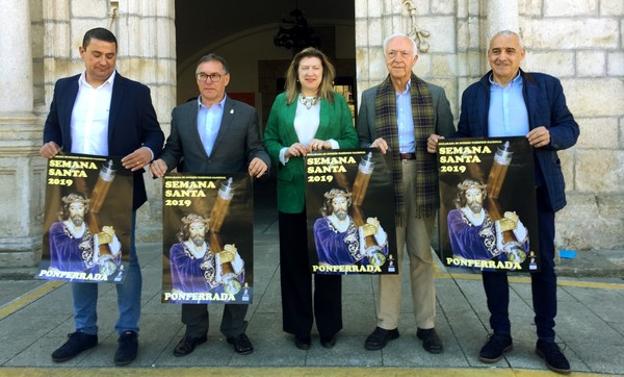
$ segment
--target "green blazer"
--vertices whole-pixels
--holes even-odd
[[[288,106],[286,93],[281,93],[275,98],[268,120],[264,135],[264,143],[268,153],[277,168],[277,180],[278,210],[285,213],[303,213],[305,198],[304,162],[302,157],[291,157],[284,166],[279,160],[279,154],[282,148],[287,148],[299,141],[294,126],[294,119],[297,105],[296,101]],[[358,148],[358,137],[352,122],[352,115],[342,95],[333,92],[334,98],[333,104],[323,99],[320,102],[320,119],[318,129],[314,137],[320,140],[333,139],[337,141],[340,148]]]

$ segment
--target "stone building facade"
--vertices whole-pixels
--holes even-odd
[[[358,93],[379,82],[386,76],[382,47],[384,37],[394,32],[407,32],[421,38],[421,51],[415,73],[445,88],[457,119],[462,90],[488,70],[485,53],[489,32],[503,28],[519,30],[528,52],[524,68],[553,74],[561,79],[570,108],[580,124],[581,134],[578,145],[559,154],[567,183],[568,206],[557,214],[557,246],[580,249],[611,249],[624,247],[624,3],[620,0],[354,0],[354,19],[341,21],[343,25],[352,25],[355,44],[353,49]],[[43,126],[52,96],[54,84],[58,78],[79,73],[83,67],[78,51],[84,31],[97,26],[109,27],[117,36],[119,41],[118,71],[150,86],[157,114],[166,135],[169,131],[170,111],[178,102],[180,73],[178,45],[185,42],[176,37],[176,15],[188,2],[180,0],[0,0],[3,30],[0,37],[0,266],[27,266],[38,262],[41,239],[45,161],[38,156]],[[148,179],[150,201],[139,211],[139,240],[159,241],[160,207],[158,183]],[[249,89],[260,96],[261,87]],[[250,7],[263,5],[248,1]]]

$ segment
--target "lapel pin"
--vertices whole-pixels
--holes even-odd
[[[234,109],[231,109],[230,112],[230,114],[234,114]]]

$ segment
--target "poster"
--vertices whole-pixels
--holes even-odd
[[[395,217],[395,202],[391,176],[386,158],[375,149],[325,151],[310,153],[305,157],[306,205],[308,244],[312,272],[324,274],[398,274],[396,246]]]
[[[452,139],[440,141],[438,152],[440,191],[440,257],[445,265],[477,269],[517,271],[537,271],[539,267],[538,233],[533,151],[525,137],[486,139]]]
[[[133,175],[122,166],[118,158],[72,154],[63,154],[48,160],[46,180],[46,195],[41,267],[36,277],[41,279],[80,282],[103,282],[122,283],[127,270],[127,259],[130,250],[133,192]]]
[[[179,173],[163,176],[163,284],[162,303],[251,303],[253,296],[253,197],[251,179],[244,173],[208,176],[187,175]]]

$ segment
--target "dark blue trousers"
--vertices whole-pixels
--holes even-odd
[[[538,338],[547,342],[554,342],[555,334],[554,329],[555,323],[554,319],[557,312],[556,283],[556,277],[554,269],[554,257],[555,215],[549,203],[545,188],[538,188],[537,195],[539,242],[539,248],[541,256],[541,271],[531,273],[531,278],[533,305]],[[498,335],[511,335],[508,309],[509,305],[509,286],[506,272],[483,271],[482,275],[484,288],[487,298],[487,303],[490,313],[490,325],[494,333]]]

